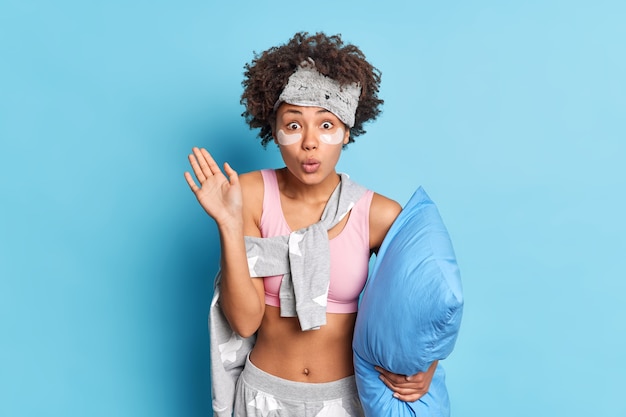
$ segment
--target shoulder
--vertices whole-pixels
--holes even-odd
[[[379,247],[388,231],[402,209],[401,205],[395,201],[379,194],[374,193],[370,209],[370,249],[375,252]]]
[[[242,189],[247,192],[254,194],[258,193],[263,194],[263,179],[261,171],[253,171],[245,173],[239,175],[239,179]]]
[[[243,199],[244,233],[249,236],[260,236],[260,221],[263,207],[264,183],[261,171],[253,171],[239,175],[239,181],[241,188]]]

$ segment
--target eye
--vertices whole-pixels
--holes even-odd
[[[322,129],[328,130],[333,128],[333,124],[329,121],[326,121],[321,124]]]
[[[287,124],[287,129],[290,130],[296,130],[300,128],[300,126],[299,124],[295,122],[292,122]]]

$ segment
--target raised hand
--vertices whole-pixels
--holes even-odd
[[[242,194],[237,173],[232,169],[228,163],[224,163],[224,170],[228,177],[226,177],[207,150],[194,147],[193,153],[189,155],[189,161],[194,174],[200,185],[198,185],[190,173],[185,171],[185,178],[190,188],[203,208],[216,222],[220,226],[226,226],[233,225],[241,227],[243,221],[242,216]]]

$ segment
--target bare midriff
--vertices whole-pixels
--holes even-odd
[[[286,318],[280,317],[280,308],[266,305],[265,314],[261,325],[257,333],[257,339],[254,347],[250,355],[250,360],[255,366],[272,375],[288,380],[300,382],[320,383],[335,381],[354,374],[352,352],[352,337],[357,313],[343,314],[327,314],[327,323],[318,330],[302,332],[297,318]]]

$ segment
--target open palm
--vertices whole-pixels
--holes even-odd
[[[220,225],[232,222],[241,222],[242,216],[242,194],[237,173],[227,163],[223,164],[226,176],[206,149],[193,148],[193,153],[188,156],[194,174],[200,185],[197,184],[190,172],[185,172],[185,179],[201,205],[208,214]]]

